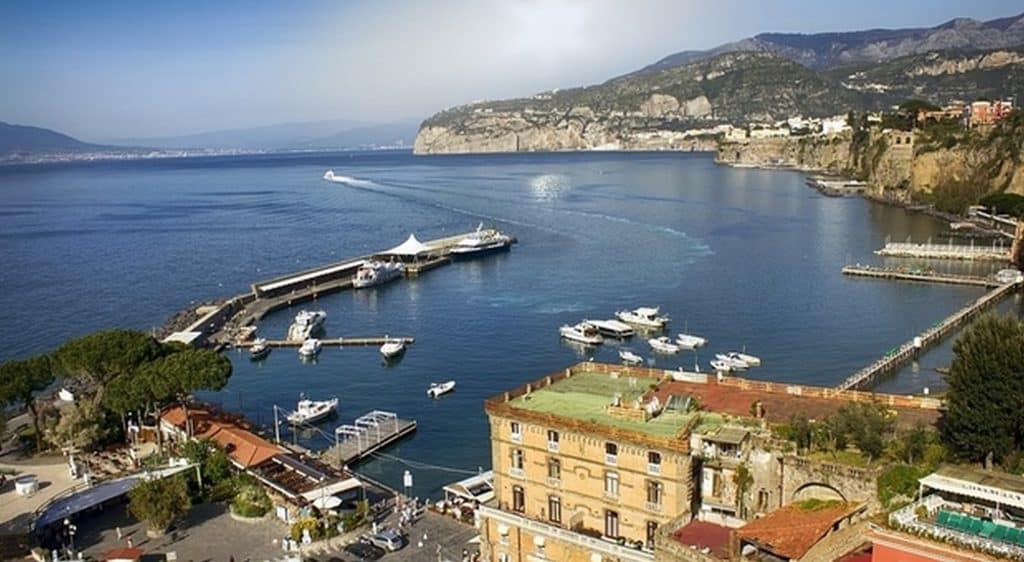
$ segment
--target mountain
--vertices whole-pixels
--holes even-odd
[[[101,150],[107,147],[81,141],[72,137],[52,130],[38,127],[17,125],[0,122],[0,156],[18,153],[61,152],[75,152]]]
[[[706,58],[710,58],[727,52],[746,51],[768,52],[790,59],[817,70],[823,70],[852,64],[885,62],[896,58],[935,51],[959,49],[994,49],[1012,47],[1024,44],[1024,14],[984,22],[968,18],[957,18],[932,28],[890,29],[876,29],[861,31],[806,34],[784,33],[763,33],[750,38],[722,45],[706,51],[684,51],[670,55],[636,72],[651,73]]]
[[[416,136],[419,124],[416,120],[391,123],[366,125],[344,130],[333,134],[316,138],[290,147],[301,149],[305,148],[314,149],[340,149],[386,147],[411,146]]]

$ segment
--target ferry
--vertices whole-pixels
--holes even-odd
[[[564,325],[559,330],[561,337],[573,341],[589,345],[598,345],[604,342],[596,327],[584,322],[572,326]]]
[[[368,262],[358,269],[353,279],[353,287],[357,289],[370,287],[385,283],[402,276],[405,271],[405,266],[397,262],[388,262],[373,260]]]
[[[290,327],[288,333],[288,340],[293,341],[304,341],[307,339],[323,326],[327,316],[326,312],[322,311],[312,311],[302,310],[296,316],[294,321]]]
[[[453,379],[442,383],[432,383],[426,392],[428,397],[437,398],[444,394],[445,394],[454,390],[456,383]]]
[[[635,333],[633,328],[629,324],[616,320],[594,320],[584,319],[583,322],[594,326],[602,335],[609,336],[621,339],[632,337]]]
[[[298,354],[303,357],[310,358],[318,355],[322,348],[322,344],[320,340],[315,338],[308,338],[303,343],[299,349]]]
[[[660,330],[665,328],[669,321],[669,317],[660,315],[659,307],[641,307],[636,309],[616,312],[616,317],[623,322],[644,328]]]
[[[460,259],[485,255],[509,250],[513,242],[513,238],[494,229],[484,229],[482,222],[475,232],[459,241],[456,245],[449,250],[449,255],[454,259]]]
[[[295,425],[304,424],[312,424],[322,420],[335,412],[339,402],[338,398],[334,398],[324,401],[315,401],[303,398],[298,401],[296,410],[288,414],[286,418],[288,422]]]
[[[272,348],[268,344],[266,339],[262,338],[258,338],[254,342],[250,349],[250,359],[254,361],[262,360],[268,356]]]
[[[675,354],[680,351],[680,347],[671,341],[668,337],[663,336],[656,338],[652,338],[647,341],[655,352],[666,354]]]

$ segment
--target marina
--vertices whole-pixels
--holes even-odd
[[[989,245],[964,245],[924,243],[900,243],[888,242],[883,248],[876,251],[876,255],[887,257],[894,257],[932,259],[967,260],[996,261],[1011,261],[1011,249],[999,241]]]
[[[323,459],[337,467],[348,465],[361,460],[411,434],[416,430],[417,424],[415,420],[400,419],[397,414],[388,411],[374,410],[355,419],[353,423],[338,426],[334,431],[334,445],[320,455]]]
[[[327,347],[366,346],[382,346],[389,343],[400,343],[407,345],[415,343],[415,338],[411,337],[379,336],[381,337],[343,337],[319,339],[321,345]],[[262,342],[256,341],[245,341],[233,343],[234,347],[241,349],[251,348],[261,343],[268,348],[301,347],[304,342],[291,340],[262,340]]]

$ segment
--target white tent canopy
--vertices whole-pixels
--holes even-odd
[[[414,234],[410,234],[407,240],[401,244],[393,248],[382,253],[382,254],[402,256],[415,257],[431,251],[430,247],[425,245],[418,240]]]
[[[346,491],[362,487],[362,482],[355,478],[349,478],[319,487],[302,494],[303,498],[309,501],[315,501],[317,498],[339,494]]]

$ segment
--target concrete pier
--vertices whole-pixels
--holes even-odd
[[[853,266],[845,266],[842,270],[844,275],[906,281],[965,285],[987,287],[997,287],[1001,284],[992,278],[948,274],[904,268],[889,268],[855,265]]]
[[[972,260],[999,261],[1011,262],[1010,248],[1002,244],[982,245],[965,245],[918,243],[895,243],[889,242],[881,249],[874,252],[877,256],[931,259]]]
[[[351,346],[379,346],[389,342],[400,342],[407,345],[413,344],[416,338],[408,337],[397,337],[383,336],[381,337],[345,337],[318,339],[324,347],[336,346],[340,347]],[[289,347],[296,348],[301,347],[303,341],[281,340],[267,340],[266,343],[269,347],[276,348],[282,348]],[[254,346],[254,341],[236,342],[235,347],[244,349]]]
[[[402,419],[392,412],[375,410],[361,416],[352,423],[339,426],[335,429],[335,445],[324,451],[321,456],[322,459],[336,466],[341,467],[363,459],[399,440],[415,431],[417,426],[416,421]]]

